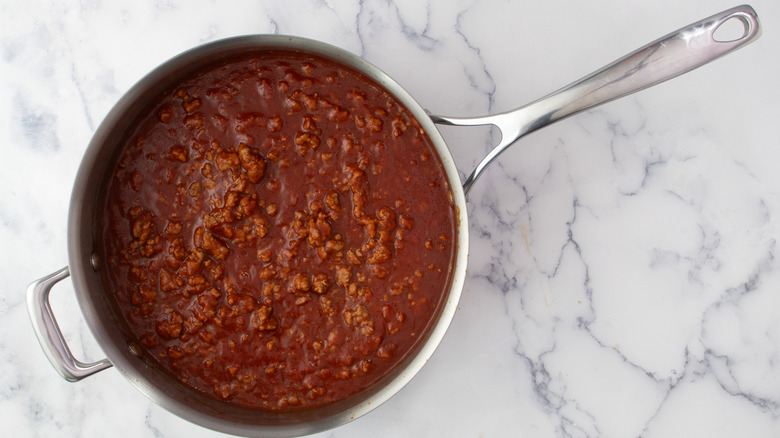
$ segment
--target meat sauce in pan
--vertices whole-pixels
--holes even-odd
[[[255,409],[284,410],[316,407],[352,396],[374,384],[412,351],[433,321],[447,291],[456,249],[456,214],[445,172],[430,140],[410,113],[389,93],[359,73],[323,58],[280,51],[233,59],[195,73],[161,96],[150,112],[133,127],[110,178],[103,202],[102,251],[108,267],[106,280],[120,312],[144,354],[189,387],[232,404]]]

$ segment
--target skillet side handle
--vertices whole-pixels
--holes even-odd
[[[75,358],[68,347],[51,309],[49,298],[49,294],[53,286],[70,275],[69,268],[65,267],[54,273],[33,282],[27,289],[27,304],[33,328],[40,344],[47,358],[62,377],[71,382],[75,382],[112,366],[108,358],[92,363],[83,363]]]

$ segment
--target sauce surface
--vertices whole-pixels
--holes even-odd
[[[412,350],[434,318],[448,288],[456,244],[456,216],[444,170],[432,144],[411,114],[383,89],[356,72],[322,58],[288,52],[268,52],[224,62],[196,73],[160,98],[148,117],[139,121],[130,135],[110,178],[103,205],[102,250],[108,266],[107,280],[122,316],[146,355],[191,388],[229,403],[256,409],[280,410],[316,407],[349,397],[376,382]]]

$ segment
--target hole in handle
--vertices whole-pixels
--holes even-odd
[[[750,30],[751,23],[744,17],[737,15],[730,17],[724,21],[714,30],[713,35],[714,41],[724,43],[737,41],[747,36]]]

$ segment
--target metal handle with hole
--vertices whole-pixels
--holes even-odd
[[[107,358],[93,363],[84,363],[75,358],[68,347],[51,309],[49,298],[49,294],[53,286],[70,275],[69,268],[65,267],[54,273],[33,282],[27,289],[27,304],[34,331],[43,350],[48,359],[63,378],[71,382],[75,382],[112,366],[111,362]]]
[[[502,137],[499,143],[476,167],[463,184],[466,193],[489,163],[509,146],[528,134],[562,119],[610,101],[620,98],[688,72],[746,45],[760,36],[760,27],[756,11],[746,4],[722,12],[673,32],[647,45],[587,76],[551,94],[525,106],[507,112],[489,116],[465,118],[431,115],[432,120],[437,124],[464,126],[493,125],[499,128]],[[728,20],[736,20],[742,24],[744,31],[740,37],[726,41],[719,41],[714,34]]]

